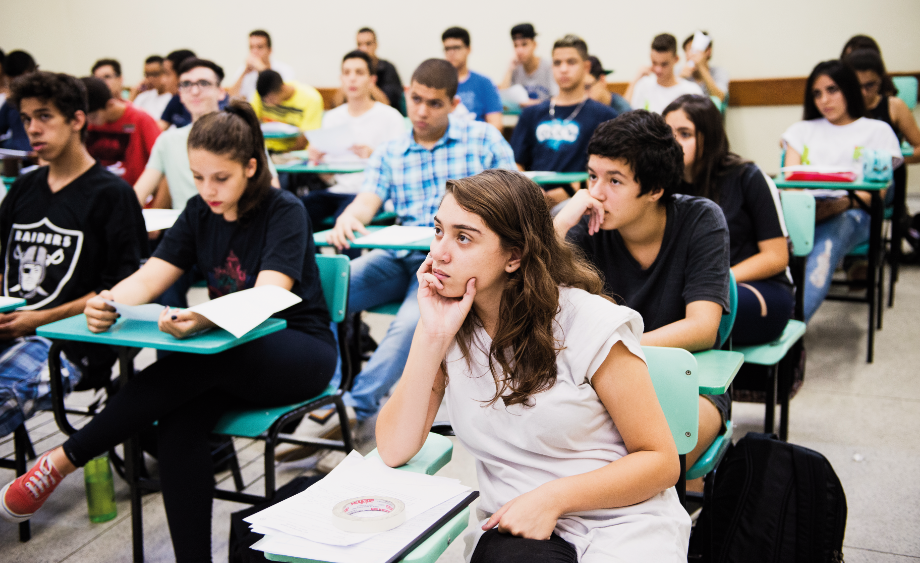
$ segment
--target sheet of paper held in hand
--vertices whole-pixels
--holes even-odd
[[[358,241],[363,244],[368,244],[394,246],[418,242],[426,240],[434,236],[434,229],[431,227],[409,226],[390,226],[359,238]]]
[[[188,310],[202,315],[221,328],[240,338],[274,314],[302,301],[300,297],[285,289],[270,284],[233,293],[189,308]],[[106,303],[114,307],[121,316],[126,319],[157,322],[164,306],[155,304],[131,306],[106,300]]]
[[[162,230],[172,227],[182,212],[181,210],[165,209],[143,209],[142,211],[145,222],[147,232]]]
[[[341,156],[354,155],[350,148],[357,143],[355,134],[351,127],[347,124],[341,126],[317,129],[305,132],[311,147],[332,157]]]
[[[300,133],[300,130],[294,125],[281,122],[266,122],[261,125],[262,133],[268,133],[287,134],[294,135]]]
[[[510,102],[520,105],[520,104],[528,102],[530,99],[527,90],[521,84],[517,84],[500,91],[500,96],[502,101],[506,106]]]
[[[349,546],[363,542],[381,534],[390,534],[412,523],[414,518],[451,499],[467,492],[470,488],[460,484],[459,480],[402,471],[388,467],[377,459],[365,459],[353,450],[344,461],[323,479],[305,491],[245,519],[256,533],[279,536],[293,536],[285,541],[306,540],[329,546]],[[391,497],[401,500],[405,505],[407,522],[391,531],[367,534],[346,532],[336,527],[333,522],[332,509],[338,502],[360,496]],[[310,558],[317,558],[311,553]]]

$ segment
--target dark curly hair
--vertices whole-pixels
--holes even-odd
[[[77,112],[82,112],[85,116],[88,112],[88,105],[86,88],[80,80],[67,74],[38,71],[25,74],[12,81],[9,102],[18,109],[23,99],[33,98],[49,102],[60,111],[68,122],[72,121],[76,116]],[[86,126],[85,123],[81,133],[81,139],[85,136]]]
[[[623,114],[597,127],[589,142],[587,150],[588,156],[597,156],[613,160],[622,159],[632,168],[634,176],[640,187],[640,195],[663,190],[663,194],[659,201],[659,205],[665,205],[676,191],[682,179],[684,166],[682,149],[675,139],[671,129],[660,115],[643,110],[634,110]]]
[[[606,298],[601,273],[568,243],[557,237],[542,189],[524,175],[513,171],[492,169],[467,178],[447,181],[445,198],[449,193],[461,208],[480,217],[489,229],[498,234],[503,250],[518,249],[521,255],[520,267],[508,276],[499,306],[498,325],[489,350],[489,367],[496,384],[496,393],[487,404],[491,405],[501,399],[506,406],[517,404],[529,405],[530,396],[552,388],[557,377],[556,356],[566,343],[555,340],[553,328],[559,307],[559,286],[574,287]],[[473,331],[481,323],[473,309],[467,316],[455,338],[468,364]],[[443,373],[448,374],[446,363],[442,363]]]

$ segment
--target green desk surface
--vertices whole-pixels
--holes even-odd
[[[357,240],[350,244],[352,248],[366,249],[381,248],[391,250],[408,250],[429,251],[433,236],[424,240],[400,245],[385,245],[361,244],[361,234],[356,232]],[[317,247],[326,247],[331,246],[326,240],[327,235],[332,230],[327,230],[314,233],[314,242]],[[367,230],[371,233],[386,227],[378,226],[368,226]]]
[[[345,174],[362,172],[366,166],[362,163],[344,164],[312,164],[305,160],[301,161],[296,161],[283,164],[276,164],[275,167],[278,172],[293,173],[339,174]]]
[[[744,355],[738,352],[717,350],[710,350],[692,354],[697,361],[699,394],[715,395],[725,393],[744,362]]]
[[[553,172],[549,171],[543,172],[536,172],[530,173],[534,176],[532,180],[539,185],[554,184],[565,184],[575,182],[580,182],[587,181],[588,177],[588,172]]]
[[[16,298],[12,298],[16,300],[6,304],[0,304],[0,313],[4,313],[12,311],[22,306],[26,303],[26,299]]]
[[[85,315],[81,314],[39,327],[36,332],[40,336],[51,339],[87,342],[120,346],[202,354],[216,354],[241,344],[284,329],[287,323],[280,319],[269,319],[242,337],[238,339],[225,330],[216,328],[204,333],[181,341],[159,330],[156,323],[151,322],[121,319],[106,333],[91,333],[87,327]]]
[[[263,139],[284,139],[295,138],[304,135],[300,132],[293,133],[295,132],[288,133],[284,132],[272,131],[267,132],[263,131]]]
[[[878,191],[886,189],[890,183],[884,182],[868,182],[864,181],[850,182],[819,182],[815,181],[801,182],[790,182],[780,175],[774,178],[774,182],[777,188],[782,189],[815,189],[838,190],[849,190]]]

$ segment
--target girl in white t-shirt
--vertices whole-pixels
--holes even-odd
[[[839,60],[819,62],[807,80],[804,107],[804,120],[790,126],[781,138],[786,152],[785,165],[792,166],[802,164],[837,167],[858,172],[861,168],[860,154],[866,150],[877,150],[891,153],[893,167],[902,163],[899,141],[889,125],[880,121],[863,117],[866,112],[858,78],[852,69]],[[832,277],[837,265],[848,252],[869,238],[870,216],[863,208],[870,204],[870,193],[861,191],[842,194],[836,197],[821,197],[818,202],[814,249],[807,261],[804,294],[804,310],[806,321],[810,319],[827,295]]]
[[[548,561],[685,561],[691,521],[673,491],[680,472],[676,449],[650,379],[639,342],[644,325],[638,314],[605,298],[599,274],[557,237],[540,188],[521,174],[492,169],[471,177],[449,181],[435,220],[435,236],[429,256],[418,271],[420,318],[403,376],[377,419],[377,442],[380,455],[391,467],[405,463],[420,450],[443,399],[457,437],[475,458],[480,492],[481,529],[473,533],[467,551],[473,562],[504,561],[512,553],[533,563]]]

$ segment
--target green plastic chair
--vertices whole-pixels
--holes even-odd
[[[911,111],[916,108],[918,99],[918,81],[916,77],[912,76],[899,76],[891,78],[898,92],[897,97],[903,100]]]
[[[278,443],[290,443],[302,445],[320,445],[324,448],[350,452],[354,446],[343,399],[344,394],[349,387],[353,376],[343,322],[346,313],[350,270],[349,258],[343,255],[316,255],[323,292],[332,321],[338,324],[338,339],[342,361],[342,381],[337,388],[330,385],[318,396],[308,400],[285,406],[272,408],[235,410],[225,413],[218,422],[214,430],[215,434],[264,440],[265,444],[265,497],[240,492],[215,489],[215,498],[253,504],[272,499],[276,491],[274,453]],[[299,419],[309,412],[330,405],[335,405],[344,437],[341,441],[301,439],[280,432],[286,425]]]
[[[716,95],[711,95],[710,98],[713,103],[719,110],[723,117],[723,119],[726,114],[728,103],[728,94],[726,91],[725,100],[720,100]]]
[[[769,344],[737,347],[735,350],[744,354],[746,363],[772,367],[770,374],[771,381],[767,386],[767,398],[765,406],[764,431],[772,434],[774,430],[774,417],[778,389],[783,391],[780,401],[781,408],[779,437],[787,441],[788,433],[789,405],[789,389],[785,386],[779,389],[780,365],[791,349],[805,335],[806,327],[804,321],[792,319],[788,322],[781,336]],[[792,244],[795,276],[797,291],[795,316],[799,319],[803,319],[802,300],[804,273],[804,263],[814,246],[815,214],[815,200],[813,195],[804,191],[784,191],[781,195],[783,213],[788,233]],[[786,362],[782,376],[786,384],[791,384],[793,366],[791,362]]]
[[[737,313],[737,303],[738,299],[737,284],[733,272],[730,271],[729,303],[730,309],[728,314],[723,314],[720,323],[718,330],[718,341],[715,345],[719,348],[726,348],[731,349],[731,344],[730,340],[731,334]]]

